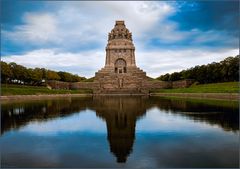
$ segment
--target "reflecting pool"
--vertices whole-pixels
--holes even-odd
[[[106,96],[102,97],[69,97],[62,99],[34,101],[24,101],[6,102],[1,104],[1,163],[2,167],[63,167],[68,168],[73,167],[82,168],[95,167],[99,168],[118,167],[140,168],[153,167],[157,168],[166,167],[202,167],[238,167],[239,149],[239,111],[238,102],[228,101],[220,101],[175,99],[155,97],[137,96]]]

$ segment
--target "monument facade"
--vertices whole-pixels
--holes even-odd
[[[135,51],[135,47],[133,43],[132,37],[132,33],[126,28],[124,21],[116,21],[115,27],[111,31],[108,36],[108,43],[106,49],[106,55],[105,66],[95,74],[95,82],[99,82],[100,86],[99,85],[99,90],[95,91],[98,93],[140,93],[147,92],[142,88],[143,82],[147,80],[146,73],[140,69],[136,66]]]

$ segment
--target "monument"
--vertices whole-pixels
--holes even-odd
[[[140,69],[136,66],[135,55],[135,49],[132,38],[132,34],[126,27],[124,21],[116,21],[115,27],[111,31],[108,36],[108,43],[106,49],[106,57],[105,66],[95,74],[95,82],[99,82],[100,86],[99,90],[96,91],[96,93],[115,93],[113,94],[122,93],[143,93],[147,91],[142,88],[143,82],[147,80],[146,73]]]
[[[135,49],[132,38],[132,34],[126,27],[124,21],[116,21],[115,26],[108,35],[108,42],[106,48],[106,54],[105,65],[102,69],[95,73],[94,82],[78,82],[72,83],[56,81],[48,81],[48,86],[54,89],[92,89],[94,95],[95,94],[140,94],[144,95],[149,94],[149,90],[153,89],[172,88],[179,88],[186,87],[190,86],[193,82],[192,80],[184,80],[172,82],[168,81],[151,80],[151,78],[147,77],[145,72],[136,66]]]

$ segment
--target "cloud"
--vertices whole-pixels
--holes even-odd
[[[145,71],[146,71],[148,76],[153,77],[157,77],[160,75],[167,73],[172,73],[176,71],[181,71],[181,70],[196,66],[197,65],[207,64],[212,62],[216,62],[220,61],[229,56],[235,56],[239,53],[238,49],[225,49],[210,51],[212,50],[200,49],[196,49],[192,48],[194,49],[186,49],[172,50],[164,49],[152,51],[137,51],[136,54],[136,61],[139,67],[140,67]]]
[[[104,121],[99,120],[96,116],[94,112],[87,110],[83,112],[76,114],[70,116],[63,119],[61,118],[57,118],[53,120],[43,121],[45,122],[40,122],[34,121],[29,123],[25,126],[20,129],[21,132],[27,132],[34,133],[40,135],[51,135],[66,132],[89,132],[102,133],[106,131],[106,126]],[[95,125],[93,127],[93,121]]]
[[[49,48],[56,48],[64,52],[77,52],[85,50],[103,49],[106,43],[108,33],[113,28],[115,20],[125,20],[126,25],[133,34],[133,38],[136,44],[143,48],[151,47],[155,45],[160,48],[164,48],[167,46],[160,44],[169,44],[186,48],[192,45],[209,45],[209,43],[215,44],[213,46],[221,45],[221,47],[225,45],[236,45],[239,40],[226,32],[213,29],[209,30],[201,30],[196,27],[189,30],[180,30],[181,24],[190,24],[188,23],[179,23],[175,20],[170,19],[172,16],[181,15],[181,10],[180,3],[168,2],[156,2],[152,1],[148,2],[122,1],[112,1],[89,2],[82,1],[80,2],[72,1],[70,2],[46,2],[47,8],[37,12],[25,12],[22,18],[22,24],[13,26],[13,28],[9,30],[5,29],[2,30],[3,37],[19,45],[24,47],[26,43],[34,49]],[[191,6],[191,9],[198,8],[197,5]]]
[[[193,29],[192,31],[192,35],[194,35],[191,42],[194,44],[198,45],[199,44],[203,44],[212,43],[213,46],[220,45],[224,47],[231,46],[235,46],[237,49],[239,41],[238,37],[233,37],[229,35],[227,31],[225,31],[219,30],[221,31],[212,30],[202,31],[197,29]]]
[[[170,111],[168,112],[157,109],[159,108],[154,107],[149,110],[148,111],[145,118],[140,120],[137,124],[136,129],[137,133],[156,132],[161,132],[163,133],[167,131],[169,132],[173,132],[177,133],[179,132],[188,133],[194,130],[194,132],[200,132],[205,131],[203,132],[210,131],[220,131],[220,129],[212,126],[205,123],[194,121],[190,119],[182,117],[182,115],[178,114],[174,114]],[[193,130],[189,130],[190,127]]]
[[[32,51],[22,55],[14,55],[2,57],[2,60],[6,62],[15,62],[19,64],[23,65],[27,67],[42,67],[54,70],[61,71],[66,71],[83,76],[90,77],[94,76],[96,71],[103,67],[105,62],[105,52],[103,51],[99,52],[98,50],[94,51],[90,51],[75,53],[69,53],[58,52],[57,50],[49,49],[43,49],[39,50]],[[180,71],[197,65],[206,64],[216,61],[220,61],[229,56],[236,56],[238,53],[238,49],[209,51],[205,50],[195,49],[171,50],[167,50],[144,51],[136,51],[136,58],[137,66],[146,71],[148,76],[153,77],[157,77],[162,74],[169,73],[176,71]]]
[[[48,6],[54,7],[52,11],[26,12],[22,18],[23,24],[14,26],[12,30],[3,30],[2,32],[6,38],[7,38],[18,44],[27,43],[31,45],[44,47],[43,46],[53,45],[54,47],[71,49],[81,48],[81,45],[90,45],[89,43],[105,45],[108,32],[113,28],[115,20],[125,20],[128,28],[133,32],[135,37],[141,37],[144,33],[152,28],[158,22],[162,21],[169,15],[175,11],[167,2],[120,2],[122,1],[112,2],[103,1],[99,2],[48,2]]]
[[[22,55],[14,55],[2,57],[2,60],[8,62],[14,62],[25,66],[34,68],[35,67],[41,67],[50,69],[58,71],[68,71],[75,74],[79,74],[81,76],[85,76],[90,77],[94,76],[94,73],[104,65],[104,61],[105,57],[103,51],[101,52],[96,51],[75,53],[67,53],[57,52],[57,50],[49,49],[42,49],[40,50],[35,50]]]
[[[14,31],[3,31],[4,34],[5,32],[5,36],[14,41],[23,42],[37,43],[40,44],[48,42],[56,42],[58,43],[60,39],[58,38],[57,33],[57,21],[55,17],[50,13],[25,13],[23,17],[24,23],[23,25],[19,25],[15,26]]]

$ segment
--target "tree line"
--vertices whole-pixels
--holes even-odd
[[[57,80],[67,82],[77,82],[82,81],[86,79],[85,77],[81,77],[75,74],[75,75],[70,73],[61,71],[57,72],[52,70],[50,70],[43,68],[37,68],[31,69],[33,68],[27,68],[21,65],[19,65],[13,62],[9,63],[8,63],[1,61],[1,83],[14,83],[30,85],[40,85],[44,84],[47,80]]]
[[[189,69],[180,71],[181,72],[176,72],[169,74],[169,73],[162,75],[157,78],[158,80],[167,81],[174,81],[188,79],[193,79],[200,83],[200,84],[211,83],[223,82],[238,81],[239,79],[239,62],[240,56],[238,55],[234,57],[228,57],[222,61],[218,62],[214,62],[206,65],[196,66]]]

